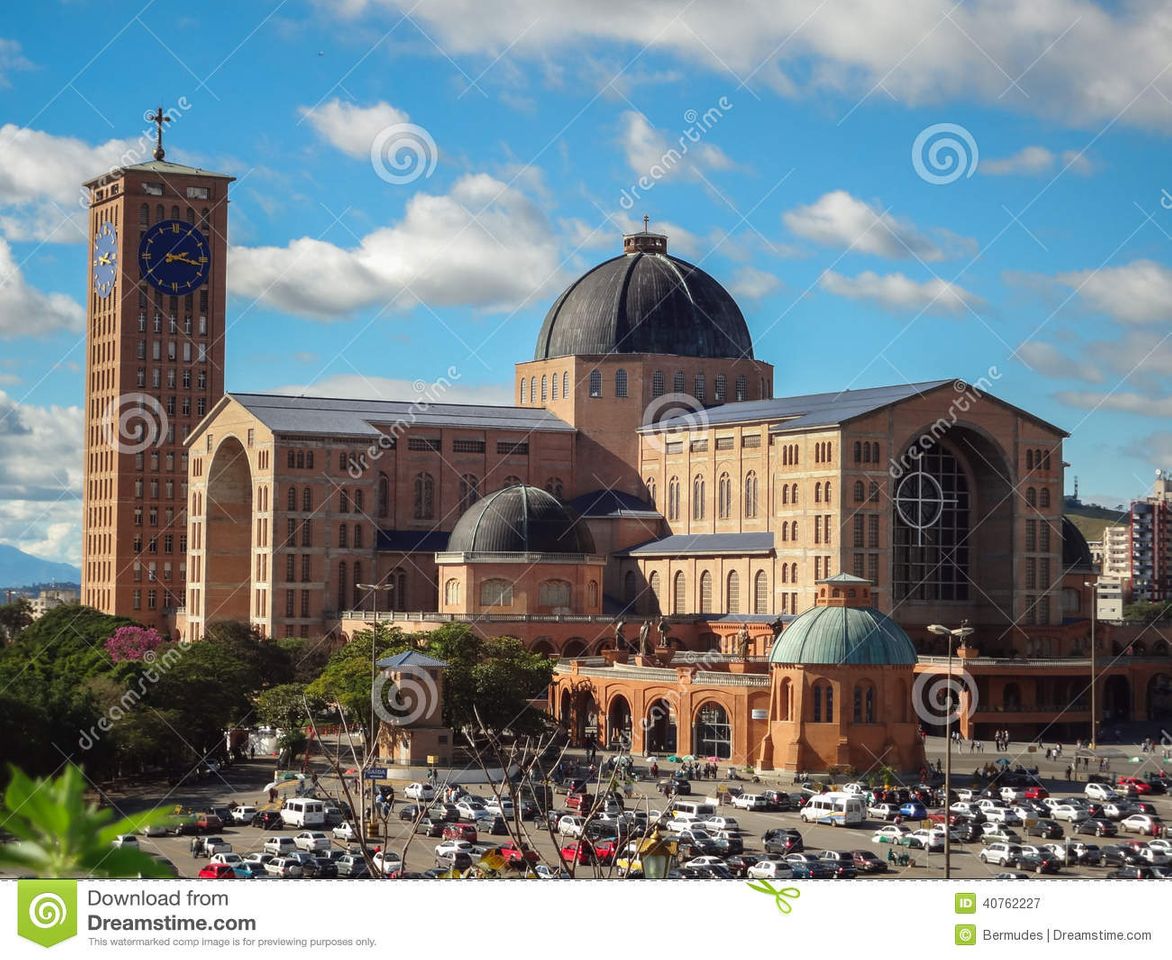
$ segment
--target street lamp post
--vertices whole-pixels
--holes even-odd
[[[1084,581],[1084,586],[1091,588],[1091,604],[1090,663],[1090,729],[1089,746],[1092,751],[1096,746],[1098,721],[1097,706],[1096,674],[1097,662],[1096,635],[1097,609],[1097,581]]]
[[[376,655],[376,644],[378,625],[378,594],[380,590],[390,592],[394,590],[394,583],[383,584],[355,583],[355,588],[369,591],[374,594],[374,616],[375,626],[371,641],[371,709],[370,720],[371,742],[368,746],[368,764],[373,758],[373,749],[377,740],[375,732],[376,713],[375,705]]]
[[[948,709],[945,719],[946,747],[944,794],[944,877],[946,880],[951,878],[951,824],[950,820],[951,786],[952,726],[953,711],[951,699],[953,668],[953,640],[958,639],[962,642],[974,632],[965,619],[959,628],[951,629],[939,624],[928,625],[928,631],[936,635],[947,637],[947,667],[949,696]]]

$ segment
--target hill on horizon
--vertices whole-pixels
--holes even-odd
[[[80,584],[81,572],[79,568],[67,563],[45,560],[27,553],[12,545],[0,543],[0,588],[15,588],[55,582],[63,583]]]

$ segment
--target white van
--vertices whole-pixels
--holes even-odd
[[[673,802],[671,809],[676,816],[684,815],[697,819],[706,819],[717,814],[717,806],[714,800],[704,797],[699,797],[688,799],[678,799]]]
[[[303,828],[310,827],[320,827],[325,825],[325,803],[319,800],[298,798],[286,801],[281,811],[282,822],[287,826]]]
[[[866,815],[861,797],[840,792],[831,792],[813,796],[801,809],[799,816],[803,822],[816,822],[839,826],[854,826],[862,823]]]

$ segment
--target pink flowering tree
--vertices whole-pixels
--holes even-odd
[[[122,626],[113,632],[105,644],[105,650],[114,662],[131,661],[141,661],[145,659],[153,659],[153,654],[165,641],[156,629],[136,626]]]

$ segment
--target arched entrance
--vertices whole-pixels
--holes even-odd
[[[586,652],[586,643],[584,639],[579,637],[569,638],[564,647],[562,653],[562,658],[572,658],[585,656]]]
[[[1148,719],[1153,720],[1164,720],[1172,717],[1172,677],[1163,673],[1157,673],[1150,678],[1147,689]]]
[[[645,720],[646,740],[645,754],[671,754],[677,751],[678,738],[675,713],[666,699],[659,698],[651,703]]]
[[[207,469],[206,514],[206,531],[204,557],[204,585],[202,598],[204,626],[216,621],[250,621],[252,586],[252,481],[247,451],[235,437],[228,437],[218,447]]]
[[[1112,675],[1107,678],[1103,687],[1103,708],[1104,718],[1110,720],[1124,720],[1129,719],[1131,712],[1131,697],[1130,684],[1126,676],[1119,675]]]
[[[726,710],[720,704],[710,701],[701,705],[696,714],[693,729],[693,753],[698,757],[716,757],[720,759],[729,759],[732,754],[732,730]]]
[[[558,718],[561,725],[565,730],[570,731],[573,719],[572,706],[572,698],[568,689],[561,690]]]
[[[599,734],[598,719],[598,706],[591,689],[579,689],[576,694],[574,706],[574,723],[573,738],[577,744],[585,744],[590,741],[597,743]]]
[[[606,738],[611,750],[621,746],[629,749],[632,741],[632,714],[630,704],[624,696],[618,695],[612,699],[608,709],[607,718]]]

